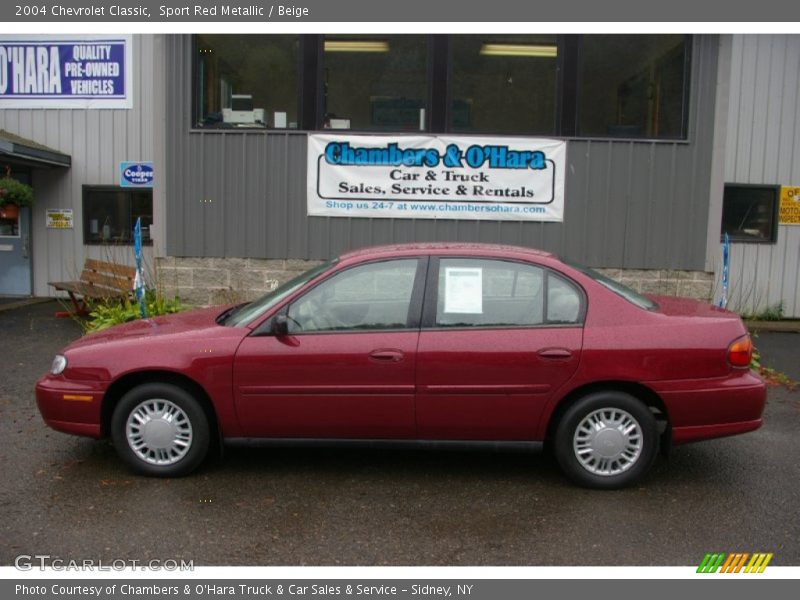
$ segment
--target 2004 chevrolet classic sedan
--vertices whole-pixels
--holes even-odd
[[[46,423],[56,430],[98,438],[110,436],[120,456],[137,472],[158,476],[183,476],[202,464],[211,448],[227,443],[349,443],[427,446],[551,447],[563,472],[578,485],[613,489],[638,481],[654,463],[660,447],[752,431],[761,426],[766,394],[764,382],[749,370],[753,344],[736,314],[695,300],[642,295],[597,273],[543,252],[518,247],[474,244],[415,244],[371,248],[344,254],[301,275],[254,302],[233,307],[210,308],[129,323],[82,338],[66,348],[36,385],[37,403]]]

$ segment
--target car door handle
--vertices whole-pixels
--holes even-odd
[[[381,349],[370,352],[369,357],[373,360],[381,362],[399,362],[403,360],[404,356],[403,352],[399,350],[389,349]]]
[[[563,348],[549,348],[541,350],[536,354],[541,357],[546,359],[555,360],[563,360],[568,359],[572,357],[572,353],[570,350]]]

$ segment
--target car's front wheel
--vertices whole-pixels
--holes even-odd
[[[590,394],[580,399],[567,409],[557,427],[554,446],[556,458],[564,473],[575,482],[586,487],[613,489],[631,485],[641,478],[651,467],[657,455],[659,441],[658,426],[654,415],[646,405],[632,395],[622,392],[609,390]]]
[[[208,453],[210,436],[208,420],[202,408],[193,396],[181,387],[163,383],[148,383],[133,388],[124,395],[114,409],[111,422],[111,437],[118,454],[137,472],[152,476],[181,476],[189,473],[199,466]]]

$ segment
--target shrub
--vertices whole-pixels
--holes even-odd
[[[122,301],[118,299],[109,299],[95,304],[90,314],[89,320],[83,323],[84,331],[89,334],[120,324],[138,320],[141,316],[139,302],[126,299]],[[184,309],[178,298],[168,299],[150,289],[145,292],[145,300],[147,316],[152,317],[180,312]]]
[[[744,313],[741,315],[743,319],[755,321],[778,321],[783,319],[784,315],[784,310],[783,301],[768,306],[760,312],[750,313]]]

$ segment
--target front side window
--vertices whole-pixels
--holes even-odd
[[[322,282],[289,306],[287,313],[288,328],[290,333],[337,331],[353,331],[405,329],[409,323],[409,313],[418,263],[418,259],[403,259],[356,266],[339,273]]]
[[[556,109],[558,62],[557,35],[499,35],[473,36],[452,37],[452,101],[450,109],[451,130],[458,132],[498,133],[552,135],[556,132]]]
[[[426,112],[428,92],[428,45],[426,35],[391,35],[386,36],[326,36],[324,41],[323,72],[324,113],[323,127],[333,129],[412,131],[426,130]]]
[[[772,243],[776,242],[780,190],[779,186],[769,185],[726,184],[724,191],[721,235],[727,233],[731,241],[740,242],[751,242]]]
[[[297,128],[299,96],[298,90],[299,36],[277,35],[196,35],[195,42],[194,126],[232,129],[249,128]]]
[[[334,266],[338,259],[334,259],[312,268],[289,280],[255,301],[234,308],[223,314],[218,323],[231,327],[236,327],[248,325],[312,280]]]
[[[635,138],[685,138],[687,67],[688,51],[686,37],[682,35],[585,35],[582,39],[578,77],[578,136],[591,136]]]
[[[550,271],[528,264],[489,259],[445,258],[440,260],[438,290],[435,323],[435,327],[517,327],[579,323],[581,316],[581,296],[573,285]]]
[[[133,244],[133,231],[137,218],[141,218],[142,243],[146,245],[152,244],[150,236],[150,227],[153,222],[153,198],[151,189],[132,190],[119,187],[103,187],[83,186],[83,227],[85,244]]]

